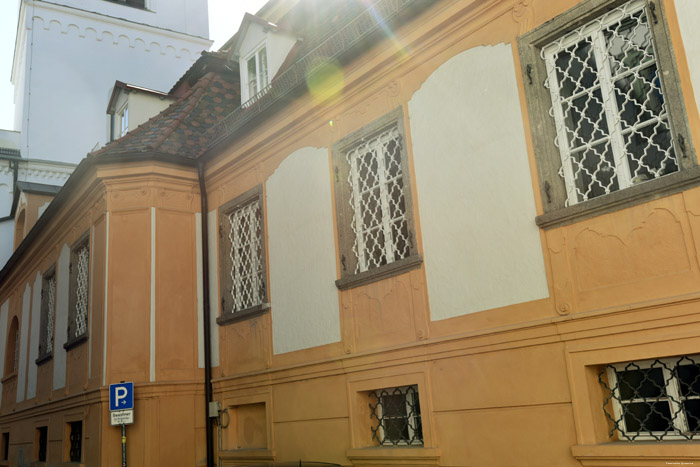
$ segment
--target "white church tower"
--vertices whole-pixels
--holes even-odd
[[[12,209],[18,202],[18,185],[39,192],[45,187],[49,195],[65,182],[74,167],[89,152],[107,143],[115,125],[106,111],[116,81],[167,93],[177,80],[212,43],[208,38],[208,0],[20,0],[20,4],[11,80],[14,86],[15,115],[13,132],[0,130],[0,269],[12,254],[13,242],[17,242]]]

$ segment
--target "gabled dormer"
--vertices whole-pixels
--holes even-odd
[[[175,99],[167,93],[125,83],[120,81],[116,81],[111,93],[107,108],[109,119],[108,141],[113,141],[123,136],[131,129],[135,128],[168,107]]]
[[[231,49],[231,58],[239,63],[241,86],[241,100],[244,104],[265,90],[280,69],[288,55],[298,40],[297,36],[282,28],[259,17],[247,13],[244,17],[236,39]]]

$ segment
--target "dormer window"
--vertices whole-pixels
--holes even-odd
[[[129,113],[128,104],[122,107],[118,114],[119,128],[119,137],[123,137],[128,132],[129,126]]]
[[[246,69],[243,74],[246,78],[246,87],[248,94],[246,100],[253,98],[268,85],[268,69],[266,48],[264,45],[255,51],[243,62]]]

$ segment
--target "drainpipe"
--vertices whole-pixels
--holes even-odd
[[[204,346],[205,374],[205,414],[207,461],[207,467],[215,467],[214,458],[212,425],[212,420],[209,415],[209,404],[212,400],[211,367],[211,346],[210,323],[209,272],[208,233],[208,209],[207,194],[205,186],[204,173],[204,161],[198,161],[198,177],[199,181],[202,219],[201,226],[202,258],[203,272],[202,270],[203,298]]]

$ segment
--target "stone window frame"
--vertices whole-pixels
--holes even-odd
[[[215,321],[220,325],[228,324],[248,319],[264,313],[271,307],[268,302],[269,292],[269,284],[267,262],[265,207],[262,183],[252,188],[224,204],[218,210],[219,241],[220,315]],[[226,272],[231,270],[232,266],[229,254],[231,247],[226,228],[228,217],[231,213],[255,201],[256,199],[260,205],[261,229],[261,261],[264,292],[260,304],[238,311],[228,311],[232,309],[229,292],[233,286],[231,276]]]
[[[46,343],[50,332],[55,345],[55,328],[56,308],[57,282],[56,265],[55,263],[46,270],[42,276],[40,319],[40,331],[38,357],[35,362],[38,366],[52,359],[53,355],[53,351],[46,351]],[[49,310],[48,295],[49,281],[53,277],[55,285],[54,292],[54,311],[53,328],[49,331],[48,324],[48,318]]]
[[[559,174],[562,159],[554,142],[557,134],[554,121],[548,114],[552,103],[549,91],[544,85],[547,75],[546,63],[540,57],[541,50],[552,42],[612,9],[630,1],[628,0],[585,0],[574,7],[518,38],[518,46],[521,63],[521,70],[537,170],[539,186],[544,214],[536,217],[536,222],[540,227],[549,228],[567,224],[611,212],[675,193],[700,184],[700,174],[690,128],[666,12],[663,1],[645,0],[658,68],[663,75],[664,98],[668,107],[669,121],[674,138],[674,148],[677,155],[679,171],[565,208],[566,192],[565,182]]]
[[[88,230],[75,241],[72,246],[70,252],[69,281],[69,302],[67,332],[67,340],[63,347],[65,350],[69,350],[88,340],[88,334],[90,311],[91,304],[89,299],[90,297],[90,269],[91,255],[90,234]],[[86,292],[87,298],[86,325],[86,329],[84,333],[78,336],[71,336],[71,330],[75,329],[77,316],[76,310],[77,304],[78,280],[78,253],[84,247],[88,247],[88,283]]]
[[[353,465],[385,464],[389,462],[396,465],[404,464],[434,466],[439,465],[441,450],[437,445],[437,440],[433,431],[433,416],[432,399],[425,371],[413,366],[398,374],[382,376],[373,371],[363,371],[350,377],[347,383],[347,391],[350,420],[351,446],[345,453]],[[398,444],[394,445],[380,445],[372,437],[372,422],[370,404],[370,394],[382,388],[394,388],[415,386],[421,409],[421,420],[423,440],[423,445]]]
[[[341,278],[335,281],[337,288],[343,290],[352,288],[395,276],[420,267],[423,257],[418,253],[416,229],[412,196],[412,178],[409,166],[404,110],[401,106],[346,136],[332,145],[332,155],[336,216],[338,236],[338,243]],[[409,235],[409,254],[403,259],[358,273],[354,272],[358,261],[353,250],[355,234],[352,228],[354,214],[350,201],[352,189],[348,182],[350,170],[346,155],[349,150],[365,140],[377,135],[393,125],[396,125],[402,142],[401,149],[401,168],[403,175],[403,192]]]

